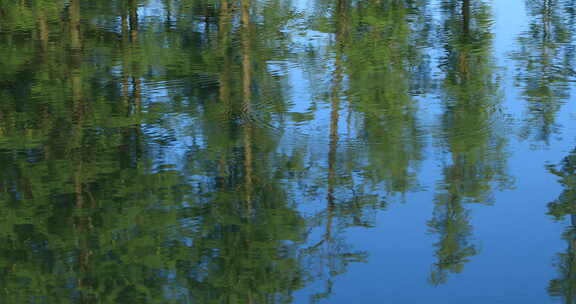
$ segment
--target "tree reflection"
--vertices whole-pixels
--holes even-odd
[[[349,18],[355,24],[360,25],[349,29],[350,42],[345,45],[346,66],[349,77],[349,96],[353,109],[363,116],[360,137],[367,142],[372,143],[368,147],[367,163],[363,168],[367,179],[378,187],[383,186],[387,194],[405,193],[418,188],[416,173],[423,158],[425,134],[417,115],[418,107],[411,93],[427,91],[426,83],[415,82],[415,79],[426,79],[429,70],[428,63],[423,57],[422,47],[426,45],[428,34],[426,30],[428,20],[416,18],[426,11],[426,3],[413,3],[409,1],[393,1],[367,2],[361,1],[351,10]]]
[[[548,0],[542,1],[526,0],[525,2],[530,20],[529,29],[518,38],[520,49],[513,54],[513,58],[518,61],[518,73],[516,77],[524,97],[528,103],[527,107],[529,116],[521,134],[522,138],[530,138],[547,144],[551,135],[557,133],[560,126],[556,121],[556,116],[561,106],[570,96],[570,80],[575,76],[574,53],[572,45],[574,41],[573,33],[575,29],[576,14],[573,8],[576,3],[572,0]]]
[[[434,285],[446,282],[450,273],[458,273],[478,251],[472,239],[470,203],[491,203],[494,188],[510,186],[510,178],[506,172],[506,140],[498,117],[500,83],[493,63],[490,7],[484,0],[442,0],[439,19],[431,15],[432,0],[317,0],[315,13],[295,12],[296,1],[266,0],[108,0],[16,1],[0,0],[0,163],[0,271],[0,296],[14,303],[215,303],[291,303],[297,291],[313,285],[311,301],[327,300],[333,293],[337,275],[345,274],[350,264],[368,260],[368,253],[354,247],[345,234],[351,228],[375,227],[375,213],[388,202],[422,188],[418,174],[426,155],[427,142],[434,140],[445,155],[429,227],[438,237],[431,280]],[[440,95],[439,127],[427,129],[420,101],[424,93]],[[291,112],[297,102],[293,87],[309,79],[311,104],[307,114]],[[286,134],[309,122],[312,134]],[[526,84],[540,81],[529,67],[524,72]],[[554,31],[555,21],[546,21],[546,42]],[[303,32],[328,38],[318,41],[299,37]],[[439,56],[439,80],[433,80],[434,60]],[[429,49],[438,42],[440,55]]]
[[[54,303],[290,303],[294,292],[314,280],[323,281],[327,289],[313,296],[317,300],[330,295],[333,277],[344,272],[348,263],[365,260],[366,254],[349,246],[341,233],[350,226],[368,226],[365,214],[373,210],[374,199],[362,193],[345,200],[337,195],[347,184],[342,182],[339,161],[344,153],[338,136],[340,103],[345,75],[342,46],[332,84],[331,109],[326,182],[317,186],[327,193],[325,209],[308,216],[300,212],[296,203],[303,196],[290,187],[302,178],[313,180],[319,172],[311,172],[302,165],[305,155],[280,153],[277,120],[286,108],[282,79],[271,74],[266,63],[280,52],[288,53],[277,34],[292,18],[291,10],[276,9],[280,2],[234,1],[207,2],[163,1],[167,20],[150,20],[141,9],[143,0],[110,1],[109,5],[78,0],[58,2],[2,2],[1,34],[15,44],[0,51],[8,54],[7,68],[0,71],[0,116],[0,157],[5,166],[0,171],[1,236],[0,253],[0,281],[6,286],[0,293],[8,302],[27,303],[39,298]],[[310,236],[313,229],[324,231],[318,243]],[[169,85],[165,93],[153,86],[161,80]],[[18,39],[17,35],[35,35],[35,41]],[[346,4],[342,0],[338,16],[345,14]],[[22,20],[13,16],[26,11]],[[278,38],[280,46],[268,43]]]
[[[551,280],[548,287],[548,291],[551,296],[559,298],[563,303],[570,304],[576,303],[576,207],[575,203],[576,195],[576,149],[566,157],[558,167],[550,166],[549,171],[560,178],[559,182],[564,189],[558,198],[554,201],[548,204],[549,214],[553,216],[556,220],[561,220],[569,216],[570,223],[561,237],[567,242],[566,251],[558,254],[557,259],[556,266],[558,274],[558,278]]]
[[[440,235],[440,241],[436,245],[436,261],[429,281],[435,285],[446,283],[449,273],[460,273],[468,260],[478,252],[471,240],[472,232],[470,211],[464,206],[469,203],[491,203],[492,187],[509,187],[510,177],[506,174],[505,165],[506,156],[504,152],[505,140],[497,128],[498,90],[499,84],[491,57],[491,19],[488,5],[482,1],[442,1],[444,14],[443,33],[441,37],[445,47],[445,55],[442,62],[442,69],[444,70],[442,127],[440,132],[442,147],[452,156],[444,168],[443,179],[439,185],[435,201],[433,217],[428,223],[432,232]]]

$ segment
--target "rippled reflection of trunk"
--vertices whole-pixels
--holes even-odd
[[[338,132],[339,123],[340,89],[342,78],[341,56],[340,52],[337,53],[333,83],[333,90],[331,100],[330,130],[329,141],[328,166],[328,182],[327,205],[326,239],[330,241],[333,215],[335,207],[335,198],[334,194],[337,175],[336,171],[336,167],[338,144],[339,139]]]
[[[124,8],[121,16],[121,24],[122,46],[122,97],[123,101],[127,106],[129,98],[129,71],[128,67],[130,60],[129,40],[129,36],[128,17]],[[129,109],[127,111],[129,114]]]
[[[165,24],[169,30],[170,28],[171,30],[172,16],[172,1],[170,0],[164,0],[163,3],[164,9],[165,7],[164,13],[165,11],[165,16],[164,21],[165,19]]]
[[[463,0],[461,9],[462,21],[462,31],[461,42],[466,44],[470,42],[470,23],[471,13],[470,0]],[[466,52],[460,51],[458,55],[458,70],[460,73],[459,77],[462,82],[459,84],[463,84],[468,81],[469,76],[469,72],[468,55]]]
[[[549,48],[551,44],[551,39],[550,34],[552,30],[552,15],[553,13],[551,0],[543,0],[542,17],[542,57],[541,55],[543,64],[542,67],[542,74],[549,78],[550,73],[549,68],[552,61],[551,57]],[[549,82],[553,81],[550,79],[545,79]]]
[[[69,29],[70,45],[71,56],[73,75],[72,73],[73,88],[79,89],[81,87],[75,85],[75,76],[79,77],[81,60],[80,58],[81,54],[81,45],[80,12],[80,5],[79,0],[72,0],[68,8],[68,13],[70,17]],[[77,91],[72,91],[76,95]]]
[[[241,5],[241,13],[242,31],[241,35],[242,45],[242,52],[243,56],[242,61],[243,78],[242,82],[243,98],[242,110],[244,117],[244,152],[245,182],[245,199],[248,216],[252,214],[252,198],[253,176],[253,162],[252,139],[251,110],[251,102],[252,97],[251,88],[252,76],[251,57],[250,55],[251,51],[250,38],[251,40],[250,29],[250,0],[242,0]]]
[[[76,207],[76,211],[78,214],[75,219],[75,228],[78,250],[78,266],[77,284],[81,290],[84,286],[85,273],[87,272],[88,264],[89,251],[87,248],[87,241],[86,236],[89,226],[89,220],[84,213],[84,192],[82,180],[82,161],[77,159],[77,164],[75,170],[74,187]],[[82,297],[83,293],[81,293]]]
[[[221,108],[223,112],[222,121],[228,123],[232,118],[232,114],[231,93],[230,86],[232,82],[231,71],[231,63],[229,51],[230,45],[230,35],[229,33],[231,25],[231,5],[228,0],[222,0],[221,3],[218,26],[219,30],[219,47],[220,55],[222,59],[221,70],[219,74],[219,99],[221,103]],[[226,150],[223,148],[219,163],[219,176],[222,177],[226,176],[227,172],[226,158]]]
[[[139,76],[140,75],[134,75],[132,79],[132,83],[134,99],[134,113],[139,113],[141,110],[142,97],[141,94],[141,80]],[[135,69],[136,73],[138,69]]]
[[[136,0],[130,0],[129,15],[130,31],[131,43],[136,43],[137,42],[139,22],[138,11],[138,4]],[[140,76],[138,72],[138,62],[130,62],[135,67],[133,68],[132,83],[134,99],[134,110],[137,114],[141,109],[141,83]],[[132,52],[132,48],[131,46],[130,52]]]
[[[70,27],[71,25],[70,31],[71,47],[74,49],[79,49],[80,47],[81,34],[80,27],[80,4],[79,0],[71,0],[69,8],[70,22]]]
[[[463,0],[462,7],[462,13],[463,23],[462,21],[463,27],[463,32],[467,40],[470,32],[470,21],[471,15],[470,0]]]
[[[75,206],[77,214],[75,217],[74,229],[76,233],[78,250],[77,273],[77,284],[80,291],[80,301],[85,303],[86,297],[82,290],[84,289],[86,274],[88,271],[88,261],[90,253],[88,247],[86,235],[89,229],[89,220],[84,213],[83,209],[85,208],[83,176],[83,136],[84,138],[83,124],[85,108],[86,107],[83,94],[82,63],[82,48],[80,22],[80,0],[71,0],[68,10],[70,18],[70,49],[71,55],[71,83],[73,110],[73,138],[71,150],[74,163],[74,188]]]
[[[41,9],[41,10],[39,14],[37,22],[38,28],[38,40],[40,41],[40,45],[42,50],[42,59],[45,60],[46,52],[48,48],[49,33],[48,26],[44,9]]]
[[[332,285],[333,287],[332,277],[335,272],[333,260],[338,253],[330,252],[336,248],[331,248],[333,241],[333,222],[336,210],[336,201],[335,194],[337,178],[337,156],[339,140],[340,100],[341,89],[343,77],[342,57],[345,41],[347,2],[346,0],[338,0],[336,10],[336,47],[333,78],[332,81],[332,90],[330,100],[331,109],[330,118],[328,164],[327,187],[326,225],[324,238],[317,246],[323,243],[327,247],[328,271],[329,275],[326,284],[326,290],[318,296],[323,297],[332,293]]]
[[[544,0],[543,3],[542,16],[543,34],[542,36],[544,45],[548,44],[549,36],[551,31],[552,11],[552,5],[551,0]]]
[[[139,72],[138,62],[134,62],[133,57],[133,51],[136,46],[138,26],[137,4],[135,1],[131,1],[123,8],[121,16],[122,54],[122,84],[121,93],[123,102],[126,108],[126,116],[139,115],[141,111],[141,81]],[[122,131],[122,155],[121,157],[124,161],[124,165],[135,168],[141,155],[141,130],[138,123],[132,127],[126,129]]]
[[[244,193],[245,209],[244,215],[252,222],[253,209],[252,202],[253,178],[253,163],[252,138],[251,111],[252,95],[251,88],[252,78],[250,32],[251,28],[250,11],[250,0],[241,0],[241,34],[242,56],[242,92],[243,98],[242,102],[243,126],[244,163],[245,185]],[[245,245],[248,252],[250,252],[252,243],[251,238],[248,234],[245,239]],[[248,288],[246,303],[253,304],[252,288]]]
[[[121,22],[122,56],[122,95],[124,103],[128,104],[130,98],[131,102],[127,109],[127,115],[131,115],[135,113],[139,113],[141,109],[141,81],[140,76],[138,73],[138,62],[134,62],[133,57],[133,49],[137,40],[139,19],[138,21],[137,2],[134,0],[130,0],[122,10],[122,13],[120,18]],[[132,94],[132,98],[129,97],[130,90]]]
[[[347,12],[347,0],[338,0],[337,5],[336,16],[337,20],[336,39],[337,46],[333,79],[331,99],[330,130],[330,134],[328,160],[328,182],[327,205],[327,217],[326,238],[328,241],[331,237],[331,229],[335,204],[335,199],[334,195],[335,187],[335,183],[337,178],[336,167],[338,144],[339,138],[338,133],[339,123],[340,95],[343,76],[342,59],[342,55],[345,42],[345,36],[347,24],[346,12]]]
[[[132,42],[136,42],[138,35],[138,8],[137,1],[135,0],[129,0],[130,9],[129,11],[131,38]]]
[[[81,66],[81,60],[80,24],[80,7],[79,0],[72,0],[68,8],[68,12],[70,17],[69,33],[71,44],[71,63],[70,67],[73,114],[73,133],[74,138],[72,150],[74,154],[78,154],[82,141],[82,122],[84,109],[82,91],[83,90]],[[78,182],[81,178],[77,175],[81,175],[81,165],[76,170],[75,185],[76,201],[77,207],[82,208],[83,202],[81,198],[81,186]],[[74,159],[79,163],[80,163],[80,159]]]
[[[231,92],[230,94],[231,73],[230,69],[231,65],[229,53],[229,33],[231,21],[231,9],[228,0],[222,0],[221,4],[219,20],[219,48],[221,52],[220,55],[222,59],[222,69],[219,76],[219,97],[225,112],[225,122],[230,118],[231,111],[230,98]]]
[[[81,52],[81,46],[80,11],[80,0],[72,0],[68,8],[68,12],[70,17],[69,31],[70,43],[70,48],[71,66],[70,73],[73,108],[73,129],[75,140],[74,145],[76,146],[80,145],[81,136],[82,136],[81,122],[85,106],[83,101],[82,90],[82,72],[81,67],[82,63]]]

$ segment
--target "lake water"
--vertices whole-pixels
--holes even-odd
[[[576,0],[0,0],[0,303],[452,303],[576,303]]]

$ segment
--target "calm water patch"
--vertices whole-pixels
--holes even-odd
[[[188,0],[0,1],[0,275],[2,303],[410,303],[576,303],[576,148],[573,103],[576,77],[576,11],[572,0],[537,1],[523,0],[354,0],[286,0],[194,1]]]

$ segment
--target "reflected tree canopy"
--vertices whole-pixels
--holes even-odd
[[[559,166],[549,166],[549,171],[560,178],[559,181],[564,190],[556,200],[548,204],[549,214],[553,216],[556,220],[569,219],[569,224],[562,235],[562,239],[566,240],[567,246],[565,252],[559,253],[556,258],[555,263],[555,267],[557,270],[557,278],[551,280],[548,289],[549,294],[554,297],[559,299],[563,303],[571,304],[576,302],[576,229],[576,207],[575,203],[576,191],[576,151],[572,151],[569,155],[565,157]]]
[[[349,236],[351,232],[372,231],[387,208],[402,208],[415,193],[431,192],[426,203],[434,207],[420,226],[431,231],[434,260],[428,282],[434,285],[446,284],[451,274],[463,273],[465,264],[479,254],[472,223],[472,205],[493,205],[495,192],[512,188],[514,179],[508,171],[509,145],[515,139],[504,118],[502,74],[494,50],[494,17],[489,0],[317,0],[308,2],[283,0],[0,0],[0,283],[0,296],[8,303],[293,303],[304,298],[312,302],[330,302],[339,280],[357,264],[371,261],[370,252]],[[546,142],[559,126],[555,116],[570,96],[569,83],[574,75],[573,52],[574,2],[566,0],[526,1],[530,23],[512,57],[519,66],[514,76],[531,117],[521,126],[520,139],[532,138]],[[565,190],[549,207],[553,216],[572,215],[573,152],[552,172],[560,177]],[[549,283],[550,294],[574,303],[571,286],[572,227],[564,236],[570,247],[559,259],[559,278]],[[425,168],[426,160],[438,168],[436,174]]]
[[[439,242],[435,244],[437,261],[433,267],[430,282],[436,285],[445,283],[449,273],[460,273],[468,260],[479,251],[471,240],[472,234],[471,215],[465,204],[472,203],[490,204],[493,187],[507,188],[512,183],[506,172],[506,141],[498,128],[498,115],[500,99],[498,93],[499,83],[494,64],[491,57],[491,20],[488,4],[478,1],[442,1],[443,18],[441,40],[445,50],[440,64],[445,76],[442,84],[444,101],[439,138],[445,152],[450,158],[444,162],[443,179],[438,186],[433,217],[428,224],[432,232],[440,236]]]
[[[525,99],[528,103],[527,108],[529,118],[521,133],[522,138],[531,138],[548,144],[551,135],[559,132],[560,125],[556,120],[556,115],[560,108],[570,97],[570,83],[576,75],[574,60],[575,51],[573,47],[576,16],[574,9],[575,2],[571,0],[554,0],[538,1],[526,0],[525,4],[530,17],[530,28],[518,38],[520,49],[512,55],[519,62],[519,70],[516,77]]]

